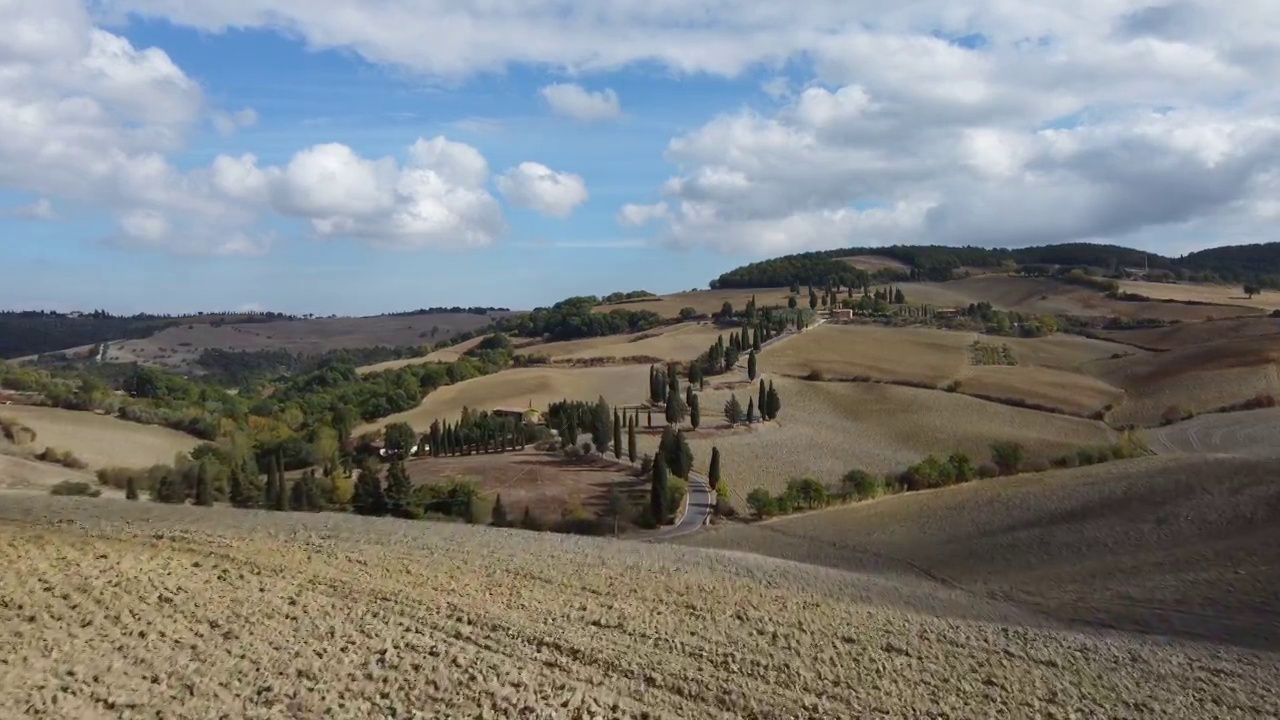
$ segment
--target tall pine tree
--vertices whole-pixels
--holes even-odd
[[[749,398],[746,414],[746,420],[747,424],[752,424],[755,420],[755,403],[754,398]]]
[[[755,350],[752,350],[748,357],[748,375],[749,381],[753,381],[756,379],[758,370],[757,367],[757,356]]]
[[[628,424],[628,458],[631,463],[635,463],[637,459],[637,427],[638,421],[634,419]]]
[[[770,419],[767,410],[768,406],[767,401],[767,391],[765,383],[763,379],[761,379],[759,385],[759,391],[756,406],[759,409],[762,420]]]
[[[621,419],[617,410],[615,408],[612,427],[613,433],[613,447],[615,458],[621,460],[623,451],[622,446],[622,434]]]
[[[385,496],[386,512],[395,517],[410,519],[416,517],[417,513],[413,501],[413,487],[403,463],[398,459],[394,459],[389,465],[386,475]]]
[[[717,447],[713,447],[710,462],[710,466],[708,476],[710,487],[714,491],[718,488],[721,478],[721,463],[720,452]]]
[[[701,420],[700,413],[700,404],[699,395],[693,393],[689,407],[689,417],[691,426],[695,431],[699,428]]]
[[[742,410],[742,406],[734,393],[724,406],[724,415],[727,421],[732,425],[736,425],[741,422]]]
[[[779,395],[774,387],[773,382],[770,381],[767,394],[768,414],[770,420],[776,419],[782,406]]]

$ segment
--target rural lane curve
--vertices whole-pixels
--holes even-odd
[[[646,538],[650,540],[665,540],[679,537],[697,532],[707,524],[715,507],[715,493],[711,490],[708,478],[696,472],[691,472],[688,480],[685,511],[674,525],[656,530]]]

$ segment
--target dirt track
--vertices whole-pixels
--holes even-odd
[[[8,564],[0,579],[0,716],[64,718],[222,717],[767,718],[894,717],[1266,717],[1280,711],[1278,656],[1059,631],[1033,616],[913,579],[888,580],[734,554],[422,523],[31,497],[0,505],[0,548]]]

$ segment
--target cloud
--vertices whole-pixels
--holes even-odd
[[[223,137],[228,137],[235,134],[238,130],[256,125],[259,119],[258,113],[253,108],[247,108],[234,112],[215,112],[210,118],[216,132]]]
[[[56,220],[57,216],[51,200],[45,197],[41,197],[29,204],[11,208],[5,211],[0,211],[0,216],[4,215],[29,220]]]
[[[556,172],[539,163],[526,162],[509,169],[497,178],[497,185],[500,192],[516,207],[535,210],[545,215],[561,218],[566,218],[580,205],[587,201],[589,195],[584,179],[575,174]]]
[[[583,122],[590,122],[618,118],[621,114],[621,107],[617,93],[611,89],[591,93],[577,84],[553,84],[540,88],[539,93],[546,101],[554,113]]]
[[[626,204],[621,208],[616,218],[618,223],[626,226],[637,227],[643,226],[657,220],[669,218],[669,208],[666,202],[661,202],[648,205]]]

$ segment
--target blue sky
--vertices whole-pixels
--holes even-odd
[[[789,9],[707,0],[676,4],[615,0],[590,13],[550,3],[338,0],[320,5],[291,1],[15,0],[0,9],[0,22],[20,30],[1,40],[0,139],[0,236],[6,238],[0,307],[169,312],[248,307],[303,313],[366,314],[453,303],[532,307],[573,294],[699,288],[721,272],[754,259],[811,249],[906,242],[1008,245],[1097,239],[1176,254],[1208,245],[1265,241],[1280,212],[1280,125],[1270,76],[1280,65],[1267,35],[1280,21],[1269,4],[1244,2],[1224,13],[1198,1],[1144,15],[1120,0],[1069,13],[1033,0],[994,9],[981,2],[922,2],[908,10],[876,0],[841,3],[806,0]]]

